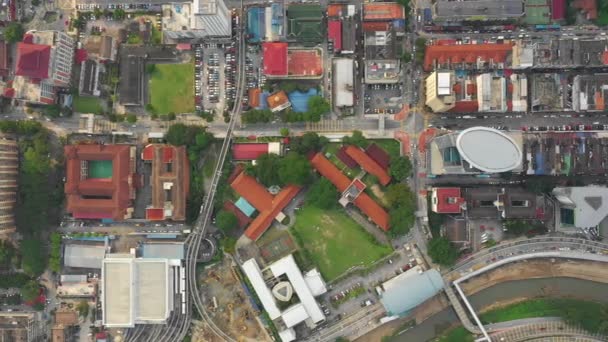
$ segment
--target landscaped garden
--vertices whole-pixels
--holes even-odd
[[[184,64],[156,64],[153,68],[149,68],[150,78],[149,84],[150,100],[148,109],[158,114],[179,113],[194,112],[194,66],[191,62]]]
[[[369,266],[379,259],[391,253],[390,247],[381,245],[368,233],[340,209],[326,210],[309,205],[305,205],[296,213],[296,222],[291,231],[300,247],[304,249],[305,253],[318,268],[327,281],[333,280],[354,266]]]
[[[86,113],[101,114],[103,110],[102,105],[101,107],[100,99],[96,97],[88,97],[74,96],[73,101],[73,111],[80,113]]]

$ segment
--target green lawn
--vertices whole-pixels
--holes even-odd
[[[73,96],[73,111],[80,113],[86,113],[101,114],[103,110],[99,98],[93,97],[89,97]]]
[[[390,247],[378,244],[373,237],[343,212],[339,210],[326,211],[312,206],[305,206],[296,213],[296,222],[291,231],[299,245],[305,250],[308,257],[315,263],[326,280],[331,281],[355,265],[369,266],[382,257],[388,255],[391,251]]]
[[[374,143],[383,149],[391,158],[395,158],[400,156],[400,144],[397,140],[393,139],[372,139],[374,140],[370,140],[369,139],[370,143]]]
[[[191,62],[186,64],[157,64],[155,70],[150,76],[149,86],[150,96],[150,102],[155,111],[159,114],[166,114],[172,112],[177,114],[190,112],[194,112],[194,66]]]
[[[525,301],[506,306],[506,307],[494,309],[480,315],[480,319],[485,322],[489,322],[494,323],[526,318],[539,317],[559,317],[566,318],[566,309],[574,310],[580,312],[593,313],[594,316],[601,317],[601,304],[593,302],[573,299],[566,299],[550,298],[546,299],[542,298]]]
[[[448,331],[445,335],[442,336],[437,339],[438,342],[473,342],[474,339],[471,333],[467,331],[464,327],[458,327]]]

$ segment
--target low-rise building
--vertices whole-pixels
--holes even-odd
[[[587,186],[585,187],[558,187],[553,190],[553,195],[557,201],[558,207],[557,211],[558,217],[556,224],[556,230],[561,232],[570,233],[578,233],[589,232],[589,230],[600,230],[595,232],[604,237],[608,236],[608,219],[608,188],[601,186]]]
[[[325,320],[325,316],[315,298],[327,292],[325,283],[317,270],[313,269],[303,274],[291,254],[271,264],[266,269],[261,269],[255,259],[249,259],[243,263],[242,268],[268,315],[275,325],[283,342],[296,340],[295,326],[303,322],[312,329]],[[279,307],[288,306],[284,310]]]
[[[169,317],[175,306],[174,299],[179,289],[174,285],[181,271],[180,260],[161,258],[137,258],[132,254],[110,254],[103,260],[102,267],[100,300],[102,307],[102,324],[109,328],[131,328],[138,324],[166,324]]]
[[[10,312],[4,311],[0,313],[0,338],[4,341],[13,341],[34,342],[41,341],[46,333],[46,319],[42,319],[42,312]]]
[[[523,160],[522,151],[523,141],[521,132],[504,132],[486,127],[472,127],[460,132],[453,132],[438,136],[429,141],[426,150],[426,160],[429,173],[433,175],[454,174],[469,174],[515,172],[521,172]]]
[[[16,230],[14,213],[17,197],[18,181],[18,174],[19,162],[17,141],[7,136],[0,136],[0,158],[2,162],[0,165],[0,172],[3,176],[0,180],[0,235],[14,232]]]
[[[258,159],[261,155],[270,153],[278,155],[283,155],[283,148],[281,142],[270,142],[268,143],[234,143],[232,146],[232,154],[233,160],[241,161],[242,160],[254,160]]]
[[[425,271],[418,265],[383,283],[381,287],[380,300],[386,311],[388,316],[406,316],[417,306],[439,293],[444,287],[444,283],[439,271],[432,269]]]
[[[66,174],[65,193],[67,201],[66,211],[78,219],[104,219],[118,221],[131,218],[133,210],[133,201],[135,197],[136,173],[136,151],[135,146],[127,145],[108,145],[92,144],[90,145],[69,145],[64,147],[64,153],[66,161]]]
[[[107,250],[103,244],[87,244],[69,243],[65,245],[64,254],[64,266],[72,268],[100,269]]]
[[[162,5],[162,15],[163,36],[167,39],[174,41],[180,41],[206,38],[210,37],[221,38],[230,38],[232,33],[231,16],[230,11],[223,0],[194,0],[190,2],[186,1],[182,1],[174,3],[166,3]]]
[[[283,90],[271,94],[267,97],[267,101],[269,109],[273,112],[279,112],[292,106],[287,95]]]
[[[150,186],[152,191],[151,203],[146,207],[146,220],[163,220],[184,221],[186,218],[186,201],[189,192],[190,172],[190,165],[185,146],[174,146],[162,144],[149,144],[143,148],[141,159],[145,162],[151,164]]]
[[[333,70],[333,105],[338,108],[352,107],[354,104],[354,60],[347,58],[337,58],[332,60]]]

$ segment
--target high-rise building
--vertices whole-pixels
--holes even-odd
[[[222,37],[231,35],[231,15],[223,0],[194,0],[196,27],[204,30],[208,36],[215,36]]]
[[[14,83],[16,97],[32,102],[51,104],[55,102],[57,87],[66,87],[70,86],[75,45],[74,40],[65,33],[56,31],[35,31],[26,33],[22,42],[17,43],[17,58]]]

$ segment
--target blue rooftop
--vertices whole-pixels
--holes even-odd
[[[251,217],[254,212],[256,210],[245,198],[241,197],[235,202],[235,206],[241,210],[246,216]]]
[[[306,92],[294,91],[288,94],[288,98],[292,105],[292,110],[296,112],[308,112],[308,100],[311,96],[315,96],[318,92],[315,88],[311,88]]]
[[[387,311],[389,315],[398,316],[405,315],[414,308],[435,295],[443,289],[444,285],[442,277],[437,270],[431,269],[420,274],[416,271],[420,268],[416,267],[404,273],[403,273],[384,283],[383,286],[385,291],[380,300]]]
[[[263,40],[265,36],[265,7],[253,7],[248,10],[247,16],[247,31],[251,36],[250,41],[254,42],[258,42]]]

